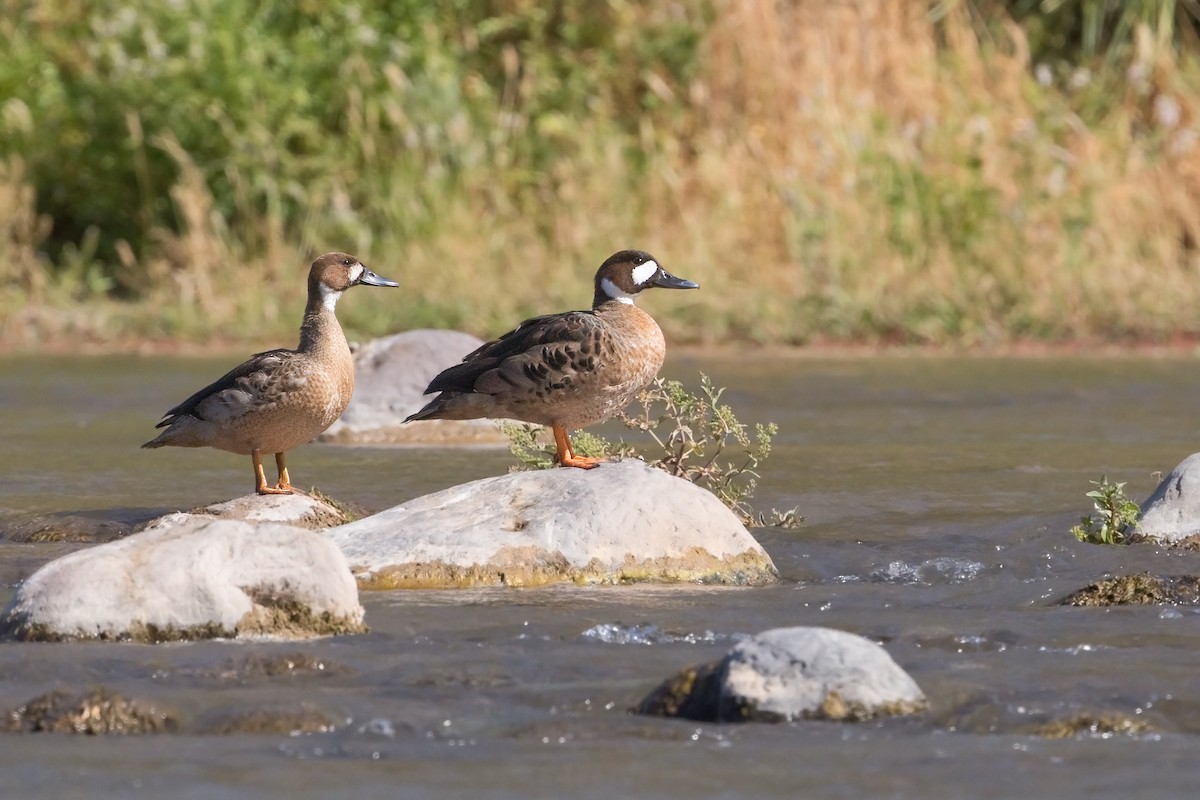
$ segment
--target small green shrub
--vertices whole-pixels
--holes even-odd
[[[760,476],[757,470],[767,458],[778,427],[774,424],[755,424],[753,431],[738,420],[730,407],[719,402],[724,389],[714,387],[709,377],[701,373],[701,393],[689,393],[680,382],[658,378],[638,396],[638,412],[619,416],[626,427],[649,434],[655,445],[648,453],[623,440],[615,443],[581,430],[572,434],[572,446],[577,454],[592,457],[636,457],[675,476],[684,478],[712,492],[748,526],[796,528],[804,521],[795,508],[784,511],[756,512],[749,503]],[[544,469],[554,466],[555,448],[542,434],[543,427],[527,423],[503,422],[500,426],[509,439],[510,450],[520,463],[517,469]]]
[[[1137,526],[1139,506],[1124,494],[1125,483],[1110,483],[1105,475],[1098,481],[1090,481],[1097,488],[1085,494],[1093,500],[1095,515],[1082,516],[1080,524],[1073,527],[1070,532],[1080,541],[1097,544],[1116,544],[1126,541],[1127,537]]]

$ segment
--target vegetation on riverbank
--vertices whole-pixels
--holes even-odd
[[[1200,50],[1189,5],[1158,0],[1047,4],[916,0],[853,3],[687,0],[649,4],[504,1],[291,3],[218,0],[181,4],[104,0],[89,4],[0,0],[0,335],[8,348],[33,347],[52,337],[114,343],[132,338],[279,340],[295,334],[309,258],[328,249],[347,249],[406,287],[402,297],[356,297],[338,310],[352,332],[364,336],[433,324],[488,336],[529,314],[584,305],[595,266],[616,248],[642,246],[703,289],[668,303],[646,302],[674,341],[794,343],[852,341],[985,346],[1024,340],[1150,341],[1197,334],[1200,256]]]

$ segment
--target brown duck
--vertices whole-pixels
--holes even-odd
[[[335,307],[343,292],[356,285],[396,287],[398,283],[379,277],[352,256],[337,252],[324,255],[312,263],[308,278],[308,297],[296,350],[280,349],[259,353],[166,412],[156,427],[167,429],[141,447],[152,448],[167,446],[194,447],[208,446],[252,457],[258,494],[285,494],[293,492],[284,457],[286,451],[312,440],[331,425],[345,410],[354,388],[353,360],[348,343],[335,315]],[[274,452],[279,480],[274,487],[268,487],[262,464],[262,454]]]
[[[595,273],[593,309],[535,317],[520,324],[516,329],[484,345],[435,377],[425,393],[441,393],[407,420],[440,419],[508,418],[549,426],[554,434],[559,465],[589,469],[600,460],[576,455],[572,451],[567,431],[594,425],[615,415],[655,378],[665,359],[665,342],[661,330],[651,316],[634,306],[634,297],[643,290],[655,287],[682,289],[699,288],[696,283],[670,275],[646,252],[626,249],[609,257]]]

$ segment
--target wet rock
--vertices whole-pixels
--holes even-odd
[[[439,588],[485,585],[540,585],[556,583],[699,582],[752,585],[775,582],[778,574],[769,557],[730,510],[708,491],[632,459],[584,470],[565,468],[517,473],[475,481],[422,497],[359,521],[330,529],[329,536],[342,550],[364,589]]]
[[[111,541],[127,535],[150,522],[156,513],[142,509],[105,509],[98,511],[69,511],[35,516],[6,523],[0,530],[0,541],[43,544],[64,542],[95,543]]]
[[[1137,535],[1156,542],[1167,544],[1176,544],[1200,534],[1200,452],[1187,457],[1164,478],[1152,494],[1141,506],[1138,522]]]
[[[1030,731],[1033,735],[1051,739],[1082,738],[1092,737],[1109,738],[1116,736],[1136,737],[1154,732],[1154,728],[1145,720],[1118,712],[1105,712],[1099,713],[1081,712],[1069,718],[1048,720],[1038,724]]]
[[[126,698],[105,688],[98,688],[83,692],[56,690],[36,698],[6,713],[1,729],[11,732],[42,732],[96,735],[105,734],[146,734],[172,732],[178,728],[178,721],[172,714],[155,708],[152,704]]]
[[[191,675],[227,681],[245,682],[263,680],[348,676],[356,674],[354,668],[313,655],[299,652],[287,653],[250,654],[243,657],[227,660],[218,666],[187,671]]]
[[[481,345],[482,341],[468,334],[456,331],[423,329],[404,332],[368,342],[355,350],[356,385],[353,399],[341,418],[320,437],[321,441],[347,444],[450,443],[501,444],[507,441],[494,422],[487,420],[450,421],[440,420],[404,425],[402,420],[421,408],[429,398],[423,394],[430,381],[444,369],[460,362],[464,356]]]
[[[891,658],[882,647],[862,637],[834,629],[814,627],[795,627],[768,631],[738,643],[721,661],[685,669],[656,688],[636,708],[637,713],[719,722],[767,721],[772,722],[804,718],[840,721],[858,721],[877,717],[909,714],[924,710],[928,704],[920,688]]]
[[[1095,582],[1073,593],[1060,601],[1058,605],[1071,606],[1109,606],[1139,604],[1195,605],[1200,602],[1200,576],[1155,576],[1148,573],[1142,573],[1137,575],[1119,576]]]
[[[297,709],[257,709],[226,715],[201,725],[201,732],[213,735],[231,735],[240,734],[263,735],[269,734],[290,736],[303,734],[326,733],[335,730],[339,722],[326,714],[308,706]]]
[[[185,639],[260,637],[298,639],[363,631],[363,610],[358,601],[355,583],[340,552],[324,535],[290,526],[185,516],[115,542],[71,553],[42,567],[23,583],[0,619],[0,634],[26,640],[89,638],[158,642]]]

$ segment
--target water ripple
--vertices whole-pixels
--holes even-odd
[[[701,633],[688,632],[684,633],[664,631],[656,625],[649,623],[630,625],[619,623],[602,623],[585,630],[579,635],[583,638],[608,644],[629,645],[650,645],[684,643],[690,644],[732,642],[745,637],[740,634],[719,634],[707,629]]]

